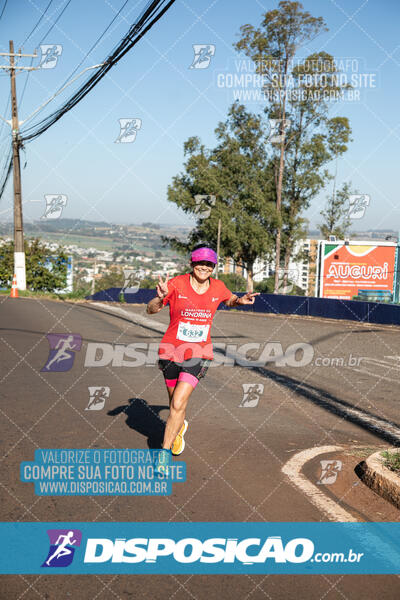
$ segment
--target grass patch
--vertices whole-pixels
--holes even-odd
[[[46,299],[67,300],[78,300],[83,299],[91,293],[86,290],[80,290],[73,292],[65,294],[59,294],[52,292],[39,291],[23,290],[18,290],[19,297],[23,297],[42,298]],[[9,289],[0,289],[0,295],[4,295],[9,296],[12,290]]]
[[[358,458],[366,458],[377,451],[380,448],[376,447],[359,447],[361,448],[356,448],[348,450],[343,454],[348,455],[354,456]]]
[[[393,471],[397,474],[400,475],[400,451],[385,451],[381,452],[381,454],[383,456],[384,460],[384,466]]]

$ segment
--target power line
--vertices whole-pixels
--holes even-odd
[[[12,157],[12,149],[10,145],[10,147],[9,154],[7,158],[7,161],[5,169],[4,169],[2,178],[0,181],[0,199],[1,199],[12,169],[13,162]]]
[[[90,77],[66,103],[59,109],[35,125],[28,128],[23,133],[21,137],[22,142],[31,140],[37,137],[43,133],[84,98],[97,84],[106,74],[133,46],[137,44],[140,40],[165,13],[176,0],[168,0],[154,0],[147,5],[136,23],[131,26],[128,32],[114,51],[105,59],[96,73]]]
[[[10,153],[6,160],[4,169],[0,183],[0,200],[3,193],[9,177],[11,171],[12,165],[12,150],[10,150]],[[52,4],[53,0],[50,0],[47,6],[41,15],[36,24],[24,41],[21,45],[22,46],[26,43],[40,24],[43,18]],[[27,76],[25,83],[24,88],[22,95],[21,102],[25,91],[27,82],[30,72],[29,70]],[[6,108],[3,114],[7,113],[9,102],[10,102],[11,94],[9,94],[8,100],[6,106]],[[1,13],[0,18],[2,17],[7,4],[8,0],[6,0]],[[4,125],[4,121],[2,121],[1,129],[0,134],[1,135]],[[33,63],[33,58],[32,57],[30,67]]]
[[[12,156],[11,145],[10,147],[9,154],[6,159],[3,170],[2,175],[0,179],[0,199],[1,199],[10,174],[11,169],[12,165]],[[3,114],[7,114],[8,108],[10,101],[11,97],[11,93],[9,93],[7,103]],[[2,120],[0,134],[2,133],[4,125],[4,120]],[[4,139],[5,140],[7,136],[5,136]]]
[[[47,6],[41,15],[39,19],[34,27],[30,33],[26,38],[22,44],[23,47],[26,42],[27,42],[37,28],[40,24],[44,16],[47,12],[50,6],[54,0],[50,0]]]
[[[68,0],[68,1],[53,24],[51,26],[44,36],[42,38],[39,44],[41,44],[44,40],[47,37],[54,27],[56,25],[68,6],[70,5],[71,0]]]
[[[78,69],[98,44],[112,25],[123,9],[130,0],[126,0],[110,23],[89,50],[81,61],[70,75],[59,88],[58,92],[65,86],[67,82],[71,79]],[[39,43],[39,46],[44,41],[58,21],[72,0],[68,0],[67,4],[66,4],[56,20],[42,39]],[[30,73],[30,71],[28,71],[23,90],[21,95],[21,99],[19,103],[21,106],[27,85]],[[32,58],[30,67],[34,63]]]
[[[57,18],[46,33],[42,38],[39,43],[39,46],[43,42],[52,30],[57,23],[69,5],[71,1],[72,0],[68,0],[68,1],[60,13]],[[21,108],[23,98],[25,93],[30,74],[30,71],[28,71],[27,76],[25,80],[24,86],[19,103],[19,104]],[[34,65],[33,64],[33,60],[34,60],[32,57],[30,66]]]
[[[12,151],[10,148],[9,154],[5,162],[5,165],[2,176],[0,180],[0,200],[10,175],[12,167]],[[22,46],[26,43],[40,24],[43,18],[52,4],[53,0],[50,0],[47,6],[34,27],[21,45]],[[40,44],[50,32],[54,26],[55,26],[69,4],[72,0],[68,0],[66,5],[61,12],[59,16],[39,43]],[[20,106],[26,89],[26,88],[30,73],[30,71],[28,71],[20,101]],[[4,6],[0,15],[0,19],[1,19],[5,10],[8,0],[5,0]],[[5,110],[3,114],[7,113],[9,102],[10,102],[11,94],[9,95]],[[2,121],[0,132],[0,136],[4,126],[4,121]],[[34,60],[32,57],[30,66],[32,66]]]
[[[91,53],[94,49],[99,43],[104,36],[105,34],[112,25],[119,15],[123,9],[129,1],[130,0],[126,0],[114,17],[107,27],[102,33],[97,40],[88,51],[84,57],[77,66],[67,79],[64,82],[60,87],[60,89],[70,80],[82,64]]]
[[[19,145],[22,146],[23,142],[32,140],[40,135],[70,110],[88,94],[107,73],[133,46],[137,44],[140,40],[164,14],[171,7],[175,0],[153,0],[148,3],[136,22],[130,28],[128,32],[122,40],[107,58],[99,66],[99,70],[87,80],[71,98],[59,109],[38,123],[27,129],[30,135],[19,135]],[[3,193],[12,169],[13,160],[11,147],[0,182],[0,200]],[[94,45],[88,52],[87,56],[99,42],[116,17],[113,20]],[[123,9],[126,3],[121,8],[119,12]],[[68,6],[71,0],[68,3],[64,8]]]
[[[5,1],[2,11],[0,15],[0,19],[2,18],[4,11],[7,5],[8,0],[5,0]]]
[[[8,106],[11,98],[11,94],[9,92],[9,94],[6,106],[4,111],[3,112],[4,115],[6,115],[8,110]],[[4,125],[4,121],[2,120],[0,132],[0,136],[3,130]]]

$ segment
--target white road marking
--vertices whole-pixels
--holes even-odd
[[[303,465],[313,458],[321,454],[343,450],[342,446],[322,446],[307,449],[296,454],[282,467],[282,471],[302,492],[306,494],[310,501],[331,520],[343,522],[358,522],[358,520],[333,500],[325,495],[319,488],[308,480],[301,472]]]
[[[130,320],[134,323],[157,330],[161,333],[166,333],[167,325],[156,321],[142,315],[124,310],[120,308],[104,304],[97,302],[95,307],[100,307]]]
[[[380,379],[384,381],[390,381],[398,384],[400,383],[400,379],[396,379],[390,378],[387,375],[383,374],[384,375],[372,372],[374,371],[369,371],[361,369],[352,368],[352,370],[358,372]]]
[[[390,370],[399,371],[400,371],[400,364],[394,364],[387,361],[376,359],[378,358],[369,357],[367,358],[362,358],[364,359],[362,360],[366,362],[360,362],[361,366],[365,365],[365,363],[370,363],[384,367]]]

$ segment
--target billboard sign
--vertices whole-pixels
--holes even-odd
[[[321,259],[320,296],[325,298],[349,300],[358,295],[359,290],[381,290],[393,292],[396,244],[392,243],[383,243],[357,242],[352,243],[336,242],[321,242]]]

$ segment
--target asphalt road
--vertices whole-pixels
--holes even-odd
[[[223,365],[211,367],[190,400],[187,417],[189,422],[184,459],[187,465],[187,482],[175,485],[170,497],[35,497],[33,485],[19,481],[19,462],[33,460],[35,448],[138,448],[157,447],[168,412],[167,396],[160,371],[151,363],[137,367],[122,364],[125,345],[140,342],[145,350],[162,339],[158,328],[169,320],[166,309],[141,325],[95,309],[91,304],[66,303],[46,300],[3,298],[0,308],[1,375],[1,434],[2,444],[0,493],[1,521],[328,521],[327,515],[281,471],[295,453],[319,446],[340,446],[343,450],[321,455],[321,459],[341,460],[342,466],[334,483],[319,488],[357,521],[399,521],[399,511],[365,487],[354,472],[355,465],[374,450],[400,444],[400,420],[398,410],[398,392],[400,380],[400,341],[399,328],[307,318],[265,315],[228,311],[217,312],[213,327],[213,343],[229,344],[225,360],[234,359],[243,344],[250,344],[248,356],[268,355],[271,360],[263,366]],[[78,595],[82,598],[207,599],[225,598],[334,600],[338,598],[394,600],[400,597],[400,576],[313,575],[151,576],[2,576],[1,599],[34,598],[66,599]],[[74,334],[83,340],[69,371],[43,372],[49,353],[48,334]],[[114,349],[114,365],[84,366],[93,344],[105,344]],[[89,386],[110,387],[110,394],[101,410],[86,410],[90,401]],[[303,473],[315,485],[322,475],[319,456],[306,464]],[[123,306],[134,315],[145,316],[144,306]],[[250,385],[253,394],[244,395]]]

